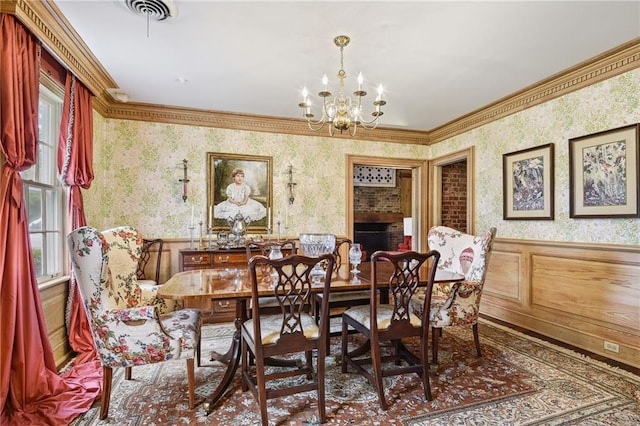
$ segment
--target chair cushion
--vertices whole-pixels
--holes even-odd
[[[202,314],[200,310],[194,309],[183,309],[160,315],[160,320],[164,329],[173,338],[181,340],[181,345],[182,351],[179,358],[193,358],[195,354],[195,350],[200,339],[200,332],[202,321]]]
[[[356,321],[364,325],[367,329],[371,329],[370,315],[371,309],[370,305],[362,305],[350,308],[343,313],[343,316],[347,315]],[[383,330],[389,328],[391,323],[391,319],[393,314],[393,306],[388,304],[382,304],[377,306],[377,325],[378,329]],[[410,312],[410,320],[412,325],[416,327],[421,327],[421,319],[416,315]]]
[[[260,317],[260,325],[263,345],[274,344],[279,340],[282,323],[282,315],[278,314],[279,315],[264,315]],[[320,330],[313,317],[309,314],[303,313],[300,318],[305,337],[308,339],[317,339],[319,336]],[[244,322],[244,327],[254,341],[255,339],[253,320],[248,320]]]

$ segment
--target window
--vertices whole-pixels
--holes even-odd
[[[39,110],[38,115],[39,129],[38,156],[36,164],[27,170],[22,172],[22,176],[27,207],[27,217],[32,251],[38,283],[42,283],[63,275],[66,268],[63,261],[64,252],[64,242],[63,235],[66,205],[65,200],[65,191],[57,177],[57,143],[61,118],[62,100],[44,86],[40,84]]]

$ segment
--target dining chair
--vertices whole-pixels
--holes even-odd
[[[283,256],[297,254],[297,250],[296,241],[288,239],[281,241],[274,241],[270,240],[257,242],[258,241],[251,241],[246,244],[246,253],[248,262],[254,255],[260,255],[269,257],[274,247],[279,247]],[[261,297],[259,300],[260,306],[264,313],[276,313],[280,312],[278,301],[272,297]],[[262,269],[268,269],[265,264]],[[255,251],[257,248],[257,254]]]
[[[363,290],[359,291],[352,291],[329,293],[329,318],[340,318],[344,310],[352,306],[367,305],[370,301],[370,294],[368,290]],[[333,253],[336,259],[334,271],[337,274],[342,266],[342,254],[341,250],[342,246],[346,246],[348,251],[352,244],[352,240],[348,238],[341,238],[336,240],[335,248]],[[323,294],[317,293],[314,298],[314,311],[317,323],[320,324],[320,310],[323,300]],[[326,334],[327,353],[330,353],[330,337],[341,336],[341,330],[331,332],[331,321],[327,321],[328,332]],[[348,261],[345,265],[348,271],[351,265]]]
[[[139,235],[130,227],[122,227],[107,233],[110,237],[110,243],[103,234],[91,227],[85,226],[72,231],[67,238],[68,249],[73,271],[89,322],[94,342],[103,370],[103,389],[101,399],[100,420],[108,416],[112,379],[112,368],[125,367],[125,379],[130,380],[132,367],[172,360],[186,360],[189,395],[189,408],[194,409],[194,358],[200,364],[200,344],[202,315],[199,310],[185,309],[160,315],[155,305],[144,305],[140,297],[140,290],[135,281],[135,267],[130,274],[117,270],[121,262],[126,265],[125,258],[136,254],[139,249]]]
[[[446,226],[435,226],[430,229],[428,235],[428,244],[430,249],[437,250],[442,253],[438,265],[438,269],[464,274],[464,280],[454,283],[440,283],[434,286],[430,307],[429,319],[432,330],[432,364],[437,367],[438,347],[438,341],[442,334],[442,329],[447,327],[472,326],[477,356],[481,356],[478,328],[478,322],[482,292],[496,230],[494,226],[481,235],[467,234]],[[419,292],[412,302],[412,310],[416,315],[424,316],[424,292]]]
[[[326,313],[329,307],[326,303],[322,305],[321,325],[317,325],[313,317],[308,310],[312,295],[312,285],[323,286],[323,294],[328,295],[334,261],[332,254],[326,254],[319,257],[308,257],[300,255],[293,255],[278,259],[270,259],[264,255],[253,256],[249,262],[249,270],[252,289],[252,317],[241,325],[242,357],[242,391],[251,390],[259,405],[263,425],[268,426],[267,400],[274,398],[315,390],[317,394],[317,401],[320,423],[326,422],[325,395],[325,365],[326,349],[324,335],[326,328],[322,322],[328,320]],[[278,301],[279,314],[265,314],[259,305],[260,291],[266,291]],[[265,366],[273,357],[291,356],[304,353],[304,360],[278,369]],[[323,277],[311,275],[314,265],[327,261],[327,268]],[[277,274],[263,273],[263,265],[273,270]],[[299,381],[290,378],[305,376],[307,380]],[[314,370],[313,351],[317,354],[316,360],[317,365]],[[289,378],[286,382],[279,379]]]
[[[153,304],[159,307],[161,313],[170,312],[182,306],[176,305],[176,301],[168,299],[159,298],[157,295],[158,290],[162,284],[160,284],[160,277],[162,253],[164,242],[162,238],[150,239],[143,238],[140,255],[137,263],[136,276],[137,281],[142,293],[142,298],[146,304]],[[152,277],[147,278],[147,265],[153,265],[153,273]],[[151,263],[152,253],[155,253],[155,262]]]
[[[440,255],[438,251],[433,250],[426,253],[419,253],[414,251],[402,252],[393,252],[377,251],[371,257],[371,284],[369,304],[350,308],[342,314],[342,372],[347,373],[349,366],[361,374],[376,388],[380,405],[384,411],[388,408],[383,382],[383,377],[414,373],[421,377],[426,400],[432,400],[429,378],[428,347],[429,326],[428,317],[421,318],[410,312],[410,300],[420,286],[425,287],[424,312],[428,314],[431,293],[437,265]],[[375,291],[380,278],[381,263],[393,265],[393,271],[388,279],[389,287],[389,303],[379,303]],[[366,339],[366,344],[349,351],[349,326]],[[415,343],[417,355],[404,344],[402,339],[419,338],[419,342]],[[382,342],[391,342],[391,347],[383,353]]]

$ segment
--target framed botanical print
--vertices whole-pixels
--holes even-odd
[[[640,152],[638,139],[640,124],[634,124],[585,136],[569,139],[570,205],[570,218],[613,218],[640,217],[639,172]]]
[[[272,200],[272,157],[214,153],[210,152],[207,155],[207,187],[208,225],[215,230],[228,229],[239,213],[247,225],[247,230],[251,232],[264,232],[270,223]]]
[[[508,220],[554,220],[554,144],[548,144],[506,154],[503,154],[503,219]]]

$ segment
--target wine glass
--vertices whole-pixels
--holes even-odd
[[[349,260],[353,267],[354,268],[350,271],[354,274],[358,274],[361,270],[356,269],[361,262],[362,254],[361,248],[361,244],[357,243],[353,243],[350,247],[349,252]]]

